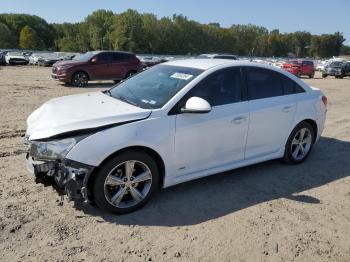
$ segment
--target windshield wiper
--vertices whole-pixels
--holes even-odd
[[[110,90],[110,89],[103,91],[103,93],[108,94],[106,95],[112,96],[112,94]]]
[[[112,96],[122,101],[135,106],[139,107],[139,106],[138,104],[123,96]]]

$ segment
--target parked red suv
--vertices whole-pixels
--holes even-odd
[[[283,69],[284,70],[289,72],[299,77],[303,75],[306,75],[310,77],[308,78],[313,78],[315,73],[315,67],[313,62],[312,61],[304,60],[290,60],[292,61],[285,62],[282,67]]]
[[[52,70],[52,77],[57,80],[79,87],[87,86],[89,80],[110,80],[119,81],[128,77],[142,70],[143,66],[139,59],[134,54],[126,52],[100,51],[94,51],[79,55],[72,60],[60,61],[54,64]]]

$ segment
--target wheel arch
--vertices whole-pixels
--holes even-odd
[[[313,139],[313,142],[315,142],[318,135],[318,129],[317,122],[315,120],[308,118],[306,119],[304,119],[300,121],[293,127],[292,132],[295,128],[296,127],[303,122],[305,122],[311,125],[315,133],[315,135]]]
[[[163,184],[165,175],[165,165],[163,160],[161,156],[155,150],[145,146],[131,146],[121,149],[120,149],[115,152],[111,154],[100,163],[93,171],[87,179],[86,186],[88,193],[89,199],[92,200],[94,199],[90,197],[92,193],[92,188],[96,174],[103,165],[112,158],[116,156],[117,155],[127,152],[133,151],[144,152],[151,156],[155,161],[159,169],[160,176],[159,177],[159,184],[160,188]]]
[[[91,77],[89,73],[88,72],[88,71],[82,69],[78,69],[74,71],[71,75],[71,79],[69,80],[72,80],[75,74],[80,73],[78,72],[83,72],[84,73],[88,76],[88,80],[91,80]]]

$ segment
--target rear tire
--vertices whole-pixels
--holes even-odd
[[[144,152],[138,151],[133,152],[126,152],[112,158],[103,165],[98,171],[94,180],[93,189],[93,195],[94,201],[98,207],[108,212],[116,214],[124,214],[132,212],[144,206],[152,197],[158,188],[159,182],[159,173],[157,165],[153,158]],[[139,178],[147,173],[143,180]],[[132,171],[128,172],[128,165]]]
[[[305,122],[301,122],[294,128],[290,135],[288,139],[285,147],[285,151],[283,159],[286,163],[291,164],[298,164],[303,162],[309,155],[312,149],[315,139],[315,131],[313,127],[309,123]]]
[[[322,74],[322,78],[327,78],[328,75],[326,74]]]
[[[315,73],[313,73],[310,75],[309,76],[310,80],[312,78],[314,78]]]

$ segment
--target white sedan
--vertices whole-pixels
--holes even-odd
[[[320,90],[308,85],[296,77],[275,67],[247,62],[217,59],[190,59],[168,62],[154,67],[128,79],[107,91],[74,95],[53,99],[42,105],[28,117],[25,143],[28,147],[27,166],[37,176],[53,178],[60,189],[74,199],[81,197],[87,201],[93,201],[99,207],[110,212],[121,214],[133,211],[142,206],[149,200],[158,188],[172,186],[179,183],[268,160],[282,158],[288,163],[297,164],[304,161],[323,131],[326,114],[327,99]]]

